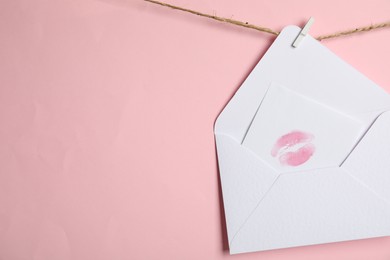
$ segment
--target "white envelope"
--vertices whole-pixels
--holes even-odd
[[[306,36],[297,49],[290,46],[301,30],[295,26],[288,26],[281,33],[218,117],[215,126],[216,142],[229,244],[231,254],[377,237],[390,236],[390,95],[343,61],[310,36]],[[280,142],[274,138],[288,132],[289,125],[293,134],[302,130],[294,128],[303,126],[316,134],[316,138],[309,134],[299,140],[305,160],[297,160],[297,150],[288,152],[289,145],[276,150],[270,145]]]

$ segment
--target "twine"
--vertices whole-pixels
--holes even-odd
[[[204,17],[218,21],[235,25],[274,35],[278,36],[279,32],[267,27],[254,25],[247,22],[243,22],[238,20],[216,16],[185,8],[173,5],[167,3],[154,0],[144,0],[144,1],[158,5],[185,12]],[[320,41],[322,40],[340,37],[348,35],[370,31],[387,27],[390,27],[390,21],[386,21],[388,22],[379,23],[347,30],[341,31],[334,33],[322,35],[315,38]]]

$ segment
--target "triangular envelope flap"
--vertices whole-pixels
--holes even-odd
[[[277,178],[277,173],[273,171],[270,167],[257,158],[252,152],[245,148],[228,136],[216,134],[216,140],[221,181],[226,219],[229,241],[231,241],[234,236],[257,205],[266,193],[271,187]]]
[[[305,174],[297,174],[293,173],[280,175],[272,188],[240,230],[231,243],[230,250],[232,254],[237,253],[266,250],[299,246],[351,240],[374,237],[378,237],[390,235],[390,214],[389,205],[352,178],[340,168],[310,171]]]
[[[285,27],[272,45],[244,82],[220,115],[216,123],[215,132],[227,134],[240,142],[244,137],[260,103],[272,81],[279,83],[320,102],[350,115],[355,115],[372,111],[384,111],[390,109],[390,96],[382,89],[359,72],[339,58],[315,39],[308,35],[298,48],[293,48],[291,44],[299,33],[301,28],[294,26]],[[373,121],[375,117],[365,118],[368,124]]]
[[[342,168],[349,172],[349,174],[353,176],[369,187],[372,191],[380,196],[389,203],[390,208],[390,110],[380,115],[368,131],[343,164]]]

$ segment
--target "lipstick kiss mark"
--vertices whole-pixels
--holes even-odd
[[[276,142],[270,154],[274,157],[278,157],[279,161],[281,165],[298,166],[304,163],[309,160],[315,151],[315,146],[311,142],[315,137],[311,134],[306,133],[299,131],[293,131],[289,133],[280,137]]]

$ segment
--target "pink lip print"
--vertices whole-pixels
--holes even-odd
[[[271,155],[278,158],[281,165],[298,166],[308,161],[315,151],[315,146],[311,142],[315,137],[311,134],[306,133],[299,131],[293,131],[289,133],[280,137],[275,144],[271,152]],[[295,146],[298,149],[293,150]]]

